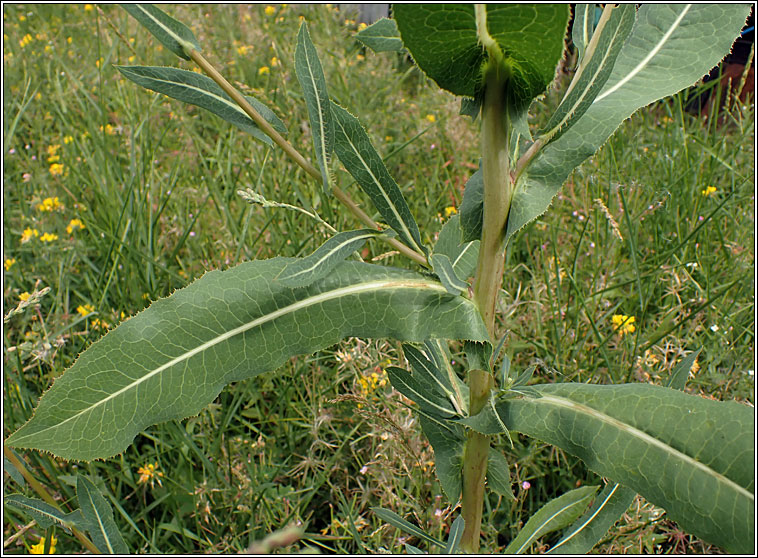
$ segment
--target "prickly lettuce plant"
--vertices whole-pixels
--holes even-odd
[[[359,38],[376,51],[408,51],[419,68],[442,88],[462,98],[462,111],[481,125],[481,164],[467,184],[460,213],[444,225],[434,246],[425,246],[412,212],[358,118],[330,98],[317,51],[304,22],[297,37],[295,69],[308,110],[314,147],[310,157],[298,152],[286,138],[286,126],[260,100],[240,94],[202,55],[199,43],[187,27],[150,5],[125,5],[125,9],[177,56],[195,63],[206,75],[167,67],[121,66],[118,71],[136,84],[208,110],[264,142],[279,147],[352,214],[363,228],[338,232],[308,257],[249,261],[225,271],[213,271],[118,326],[87,349],[41,399],[33,418],[6,441],[10,447],[39,449],[73,461],[107,458],[122,452],[142,430],[156,423],[197,414],[229,383],[276,369],[291,357],[318,351],[351,336],[400,340],[409,368],[389,367],[392,386],[417,404],[420,425],[434,448],[438,479],[451,503],[462,502],[447,542],[436,540],[388,510],[375,510],[382,519],[423,539],[434,550],[478,552],[484,495],[487,488],[512,498],[508,462],[491,444],[493,436],[517,431],[555,445],[576,456],[609,481],[605,487],[580,487],[546,504],[507,547],[506,553],[520,553],[544,533],[568,528],[552,552],[588,552],[622,514],[637,493],[665,509],[685,529],[732,552],[750,552],[754,539],[753,413],[736,402],[715,402],[681,392],[689,365],[684,361],[668,386],[559,384],[530,386],[531,370],[516,375],[507,364],[494,368],[502,345],[495,321],[507,244],[516,232],[544,212],[573,169],[598,150],[624,120],[640,108],[691,85],[723,58],[748,15],[748,5],[607,5],[596,22],[594,5],[577,5],[571,37],[579,53],[576,73],[548,124],[533,137],[526,122],[529,105],[551,85],[564,52],[569,14],[568,5],[395,5],[393,15],[360,32]],[[410,259],[407,269],[347,260],[368,241],[387,243]],[[330,180],[335,156],[371,200],[381,225]],[[464,342],[469,369],[464,380],[452,369],[447,342]],[[268,203],[251,189],[240,194],[251,202]]]

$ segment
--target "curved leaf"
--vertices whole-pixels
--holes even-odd
[[[399,52],[403,50],[403,44],[395,20],[386,18],[382,18],[377,21],[356,34],[355,37],[365,45],[370,48],[375,52]]]
[[[169,16],[155,6],[148,4],[121,4],[121,7],[131,15],[162,43],[167,48],[185,60],[191,60],[187,52],[192,49],[200,51],[200,45],[191,30],[182,23]]]
[[[453,423],[420,414],[419,422],[434,451],[435,473],[449,502],[454,505],[458,502],[462,487],[462,469],[465,439],[465,433],[461,426]]]
[[[342,262],[327,277],[304,288],[291,289],[274,279],[294,258],[278,258],[243,263],[226,271],[213,271],[116,327],[82,353],[73,366],[62,375],[42,397],[33,418],[7,439],[8,446],[47,450],[63,458],[85,460],[109,457],[124,450],[137,434],[154,423],[195,415],[216,397],[226,384],[276,369],[292,356],[316,351],[349,336],[368,337],[389,337],[417,343],[432,337],[483,340],[489,336],[474,304],[465,298],[449,295],[440,283],[413,272],[357,262]]]
[[[300,287],[305,286],[329,274],[336,265],[343,261],[351,254],[362,247],[368,239],[380,236],[382,232],[371,229],[362,229],[358,230],[342,232],[335,235],[329,239],[310,255],[304,258],[295,260],[284,269],[277,280],[287,287]]]
[[[141,86],[181,101],[201,107],[213,113],[269,145],[273,145],[273,141],[261,131],[252,119],[209,77],[189,71],[168,67],[128,66],[116,66],[122,75]],[[286,135],[286,127],[273,111],[251,96],[244,97],[255,109],[266,120],[281,134]]]
[[[706,74],[729,52],[732,42],[739,33],[749,12],[749,4],[643,4],[637,14],[637,20],[629,37],[617,59],[611,75],[589,109],[563,135],[540,150],[517,180],[507,225],[506,242],[520,229],[547,210],[553,198],[573,169],[597,151],[623,122],[638,109],[689,86]]]
[[[754,536],[754,421],[752,409],[734,402],[718,402],[667,388],[645,384],[605,386],[577,384],[533,385],[529,389],[540,396],[505,400],[497,405],[498,414],[507,427],[557,446],[581,459],[594,471],[636,491],[651,502],[666,509],[669,516],[690,532],[731,552],[750,553]]]
[[[504,550],[504,554],[520,554],[527,550],[532,543],[540,537],[548,533],[562,529],[571,524],[588,506],[598,487],[594,486],[584,486],[568,492],[552,500],[546,504],[535,514],[530,518],[516,537]]]
[[[20,494],[9,494],[3,498],[4,504],[9,505],[23,511],[38,523],[42,529],[47,529],[56,523],[70,533],[70,528],[79,526],[81,518],[77,510],[74,512],[66,513],[43,501],[33,498],[29,498]]]
[[[82,475],[77,475],[77,495],[83,521],[96,546],[104,553],[125,555],[129,554],[129,550],[117,528],[111,507],[94,484]]]
[[[316,157],[321,171],[324,191],[328,193],[330,189],[329,163],[334,146],[334,124],[332,120],[331,107],[324,74],[317,52],[310,38],[306,22],[303,20],[298,34],[295,55],[295,67],[297,78],[303,90],[309,115],[312,136],[316,153]]]
[[[487,60],[478,38],[474,4],[394,4],[393,16],[397,23],[404,45],[411,53],[417,65],[442,88],[461,96],[476,97],[479,89],[482,69]],[[563,41],[569,15],[568,6],[557,4],[490,4],[486,6],[487,29],[502,51],[508,72],[512,77],[509,89],[513,92],[516,104],[522,105],[541,94],[554,77],[556,66],[563,52]]]
[[[397,184],[388,171],[382,159],[373,147],[367,134],[356,117],[332,101],[332,108],[335,124],[335,152],[347,170],[370,198],[376,208],[391,228],[396,231],[400,240],[413,249],[421,253],[426,253],[421,241],[417,224]]]
[[[433,267],[434,272],[448,291],[449,293],[457,295],[467,290],[469,285],[466,281],[458,277],[454,269],[454,267],[450,259],[446,254],[432,254],[429,260]]]
[[[444,552],[444,554],[453,554],[458,553],[459,544],[462,537],[465,526],[465,521],[460,514],[452,523]]]
[[[371,509],[378,517],[391,525],[428,543],[442,548],[446,546],[443,542],[427,534],[423,530],[407,521],[393,511],[382,508],[376,507]]]
[[[464,188],[464,194],[460,209],[460,223],[462,234],[461,242],[465,242],[479,240],[481,239],[483,223],[483,203],[484,187],[482,170],[480,160],[480,167],[469,179]]]
[[[622,5],[607,5],[588,44],[569,87],[560,104],[553,114],[541,134],[551,141],[556,139],[573,125],[589,108],[610,76],[617,58],[634,25],[637,8],[632,4]]]
[[[573,555],[588,554],[597,543],[633,503],[636,496],[636,492],[617,483],[611,483],[606,485],[602,492],[598,495],[590,509],[569,528],[560,541],[549,550],[547,554],[566,554]]]

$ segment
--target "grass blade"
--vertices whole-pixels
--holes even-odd
[[[442,542],[426,533],[418,527],[410,523],[394,512],[383,508],[373,507],[372,510],[379,518],[402,531],[417,537],[432,545],[435,545],[443,549],[446,545]]]

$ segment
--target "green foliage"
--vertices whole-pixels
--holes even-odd
[[[227,383],[276,369],[290,357],[328,347],[348,336],[386,337],[419,342],[432,337],[487,339],[477,310],[469,300],[449,295],[441,284],[411,272],[355,262],[342,262],[328,277],[305,288],[291,289],[273,280],[293,261],[284,257],[248,262],[222,272],[216,270],[125,322],[90,347],[42,399],[34,418],[7,440],[13,447],[43,448],[67,459],[87,460],[108,457],[123,451],[138,433],[157,422],[194,415],[213,400]]]
[[[317,160],[321,171],[324,190],[327,194],[330,190],[330,175],[329,164],[334,147],[335,135],[331,104],[322,67],[315,48],[310,38],[305,20],[301,25],[297,40],[297,47],[295,53],[295,66],[297,77],[303,92],[308,110],[312,136]]]
[[[597,491],[597,486],[583,486],[562,495],[550,501],[531,517],[519,534],[505,549],[504,554],[520,554],[525,552],[535,540],[547,533],[562,529],[572,523],[587,507]]]
[[[410,51],[419,67],[442,88],[460,96],[477,97],[481,88],[481,79],[487,56],[480,46],[473,4],[399,4],[394,7],[393,14],[405,46]],[[563,37],[568,20],[568,7],[564,5],[495,5],[486,7],[487,29],[501,50],[503,59],[496,62],[509,77],[508,88],[515,104],[522,107],[545,90],[554,77],[556,65],[563,53]]]
[[[95,485],[84,476],[78,475],[76,488],[81,512],[83,526],[89,533],[98,549],[107,554],[128,554],[129,550],[122,538],[114,521],[112,509]]]
[[[355,37],[375,52],[400,52],[404,48],[395,19],[381,18],[376,22],[357,33]]]
[[[233,83],[246,82],[277,114],[288,114],[290,142],[306,152],[313,141],[320,170],[298,167],[263,145],[214,119],[198,118],[192,109],[169,114],[167,103],[126,86],[109,63],[133,54],[165,65],[167,58],[144,33],[130,45],[107,35],[111,28],[127,29],[127,17],[103,5],[85,24],[87,45],[73,43],[86,57],[77,63],[58,50],[67,36],[51,37],[52,55],[25,54],[9,21],[12,75],[9,111],[14,117],[6,142],[16,150],[7,157],[9,177],[32,175],[5,192],[9,212],[6,254],[19,260],[7,273],[6,302],[20,311],[8,316],[6,434],[28,419],[39,395],[109,323],[184,285],[207,269],[280,254],[312,258],[291,258],[265,281],[300,301],[314,287],[282,283],[287,273],[301,271],[303,285],[326,283],[356,249],[364,259],[394,257],[380,251],[390,232],[371,244],[350,235],[376,234],[375,222],[362,229],[332,210],[323,182],[353,189],[348,173],[328,174],[329,149],[316,143],[320,128],[332,111],[311,111],[307,90],[293,91],[299,56],[305,55],[304,27],[282,7],[260,8],[253,24],[243,24],[251,9],[208,9],[211,33],[198,36],[230,64],[223,69]],[[599,155],[577,170],[551,216],[512,238],[498,307],[509,332],[501,386],[513,388],[487,405],[516,404],[539,388],[523,386],[530,380],[602,383],[622,380],[663,381],[687,347],[705,345],[700,367],[687,389],[726,399],[751,397],[748,356],[752,332],[751,290],[739,272],[750,258],[740,245],[750,233],[749,193],[746,189],[752,166],[749,121],[732,112],[727,129],[693,120],[682,113],[683,96],[634,117]],[[382,371],[397,355],[391,344],[350,340],[228,388],[196,417],[151,426],[119,458],[82,465],[106,480],[128,548],[152,552],[245,551],[249,543],[293,520],[305,522],[303,547],[339,551],[415,548],[382,528],[365,507],[378,501],[410,517],[440,542],[449,527],[452,550],[464,519],[453,519],[430,475],[431,447],[406,428],[413,421],[399,392],[382,389]],[[462,185],[479,156],[469,128],[459,125],[450,96],[432,96],[400,57],[375,57],[355,42],[349,51],[337,40],[344,24],[325,8],[303,8],[324,60],[312,53],[340,104],[357,108],[371,133],[369,157],[381,162],[397,193],[380,180],[377,194],[392,194],[400,228],[422,230],[409,246],[435,245],[428,263],[448,280],[447,289],[428,274],[414,277],[433,285],[439,300],[468,299],[480,242],[461,242],[461,220],[449,218],[434,244],[434,231],[460,200]],[[516,435],[504,448],[490,448],[485,506],[494,523],[482,525],[492,551],[503,551],[494,534],[511,541],[531,512],[580,481],[597,482],[580,461]],[[430,398],[456,417],[468,415],[468,388],[457,377],[465,368],[458,343],[425,340],[424,349],[404,348],[412,372],[395,369],[391,380],[427,380],[404,394]],[[434,450],[437,476],[452,507],[461,493],[466,428],[434,414],[427,405],[418,418]],[[650,553],[675,548],[658,511],[643,503],[631,511],[629,532],[611,533],[602,544],[604,552],[644,548]],[[590,549],[635,491],[608,488],[566,534],[561,548]],[[586,117],[580,114],[600,85],[578,82],[561,107],[563,126],[551,135],[550,116],[536,109],[533,120],[547,131],[520,169],[525,178],[542,154]],[[45,476],[57,496],[75,502],[70,465],[31,452],[32,472]],[[70,212],[82,217],[87,227],[54,245],[17,241],[26,227],[56,224],[62,237]],[[170,482],[149,488],[131,472],[146,459],[160,463]],[[56,29],[56,14],[73,8],[39,6],[25,13],[37,29]],[[40,167],[47,144],[59,143],[67,175],[57,177]],[[46,195],[60,195],[67,212],[43,214],[33,208]],[[261,211],[234,197],[241,184],[270,202]],[[220,316],[241,312],[239,304],[212,313],[209,305],[197,327],[213,328]],[[635,314],[637,331],[626,334],[613,329],[612,314]],[[692,352],[671,376],[679,388],[698,361]],[[468,367],[496,368],[484,351],[469,354]],[[492,432],[508,432],[499,415],[482,413],[468,419],[491,418]],[[51,99],[43,104],[55,117],[44,117],[33,99],[38,87]],[[206,92],[198,96],[229,110],[229,97]],[[187,21],[201,21],[199,8],[171,9]],[[511,498],[510,475],[533,482]],[[29,522],[10,504],[8,529]],[[594,63],[588,26],[579,49]],[[161,300],[105,337],[116,334],[165,302]],[[42,298],[36,279],[56,286],[52,296]],[[92,38],[91,28],[106,15],[117,15]],[[208,288],[198,298],[221,300],[224,290]],[[548,90],[547,104],[557,106],[560,85]],[[183,57],[198,44],[180,44],[173,52]],[[24,308],[15,297],[23,291],[35,291]],[[363,321],[385,318],[371,305]],[[97,72],[87,55],[102,49]],[[86,317],[74,310],[81,303],[95,308]],[[376,203],[355,188],[359,205]],[[401,205],[416,208],[414,217],[402,216]],[[440,124],[417,126],[425,114]],[[382,42],[397,46],[390,28]],[[510,378],[512,368],[525,371],[514,383]],[[593,11],[579,6],[577,22]],[[470,114],[478,114],[478,103],[467,100]],[[382,471],[371,461],[383,455]],[[523,119],[517,132],[528,138]],[[300,25],[301,45],[292,40]],[[401,462],[410,475],[396,474]],[[245,122],[248,113],[231,108]],[[687,549],[703,547],[691,538]],[[340,502],[334,512],[324,502]]]
[[[506,400],[497,406],[499,416],[509,429],[524,433],[555,445],[580,458],[593,470],[636,491],[650,501],[662,506],[670,516],[691,532],[734,552],[747,552],[753,543],[754,525],[750,511],[754,505],[754,481],[751,468],[755,458],[753,449],[744,442],[753,435],[754,423],[751,409],[735,402],[717,402],[658,386],[646,385],[597,386],[576,384],[533,385],[534,396]]]
[[[175,54],[186,60],[190,59],[188,53],[190,49],[200,50],[200,45],[191,30],[182,23],[171,17],[161,10],[149,4],[123,4],[120,6],[138,21],[165,46]]]
[[[117,66],[118,70],[126,77],[137,84],[181,101],[201,107],[215,114],[267,144],[273,146],[273,141],[261,131],[254,121],[210,78],[190,71],[164,67]],[[255,98],[246,95],[246,99],[279,133],[286,134],[286,128],[279,118],[268,108]]]

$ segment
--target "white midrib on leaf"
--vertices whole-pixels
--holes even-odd
[[[584,498],[571,502],[558,510],[548,518],[546,518],[543,522],[527,539],[519,548],[515,550],[514,554],[520,554],[524,548],[532,542],[536,538],[541,535],[540,531],[556,517],[572,507],[576,506],[578,504],[584,503]]]
[[[157,25],[169,35],[185,50],[185,54],[189,56],[188,51],[190,50],[194,50],[194,46],[174,33],[172,30],[167,27],[152,15],[148,12],[140,5],[136,4],[135,6],[139,9]]]
[[[330,257],[336,252],[343,248],[343,247],[352,243],[368,239],[378,235],[375,233],[368,233],[358,236],[352,237],[340,243],[327,252],[309,267],[290,275],[286,275],[281,277],[282,280],[286,280],[288,281],[303,274],[311,272],[320,266]]]
[[[147,79],[171,85],[172,86],[178,86],[196,91],[202,95],[210,97],[222,102],[239,113],[247,119],[251,125],[257,127],[254,121],[235,103],[227,99],[205,89],[182,82],[180,82],[149,76],[138,74],[139,78]],[[129,72],[129,66],[124,68]]]
[[[134,389],[141,384],[165,370],[239,334],[288,314],[296,312],[317,304],[347,296],[382,290],[425,289],[448,294],[444,287],[439,283],[430,281],[418,280],[386,279],[356,284],[317,294],[274,311],[224,333],[188,351],[153,370],[126,386],[62,421],[41,430],[33,432],[28,435],[36,437],[47,430],[54,429],[85,414],[128,391]],[[17,442],[21,442],[24,438],[20,438]]]
[[[621,485],[616,483],[607,496],[591,516],[567,537],[551,548],[549,552],[551,553],[568,542],[587,527],[604,508],[605,506]]]
[[[382,185],[360,153],[348,135],[339,119],[336,119],[338,125],[342,128],[343,134],[350,144],[353,151],[358,158],[359,158],[362,165],[370,175],[372,180],[376,185],[387,203],[409,241],[413,244],[412,248],[420,252],[424,251],[417,245],[413,236],[408,229],[405,222],[401,217],[396,209],[395,204],[391,201]]]
[[[101,519],[100,512],[96,506],[94,501],[89,490],[87,492],[87,498],[89,499],[96,516],[100,533],[102,534],[110,554],[115,554],[115,552],[111,545],[110,538]]]
[[[686,4],[682,11],[656,45],[651,50],[648,54],[632,71],[610,88],[596,97],[593,103],[596,103],[615,92],[629,81],[636,75],[645,68],[652,58],[656,56],[666,43],[670,37],[678,27],[684,17],[688,12],[693,4]]]
[[[329,171],[328,167],[329,159],[326,147],[325,125],[321,100],[315,78],[311,63],[311,59],[304,39],[303,44],[303,51],[317,106],[319,130],[320,130],[319,139],[321,155],[321,162],[324,166],[323,171],[326,182],[325,187],[329,187]]]
[[[461,259],[473,245],[475,241],[469,241],[460,253],[452,263],[453,267],[454,267],[459,263]]]
[[[753,503],[754,495],[738,484],[725,476],[693,458],[681,452],[641,430],[621,421],[602,412],[582,404],[563,398],[550,395],[544,395],[530,401],[535,404],[545,403],[573,410],[583,414],[591,416],[614,427],[625,431],[651,445],[658,447],[675,458],[705,472],[741,495],[748,498]]]

